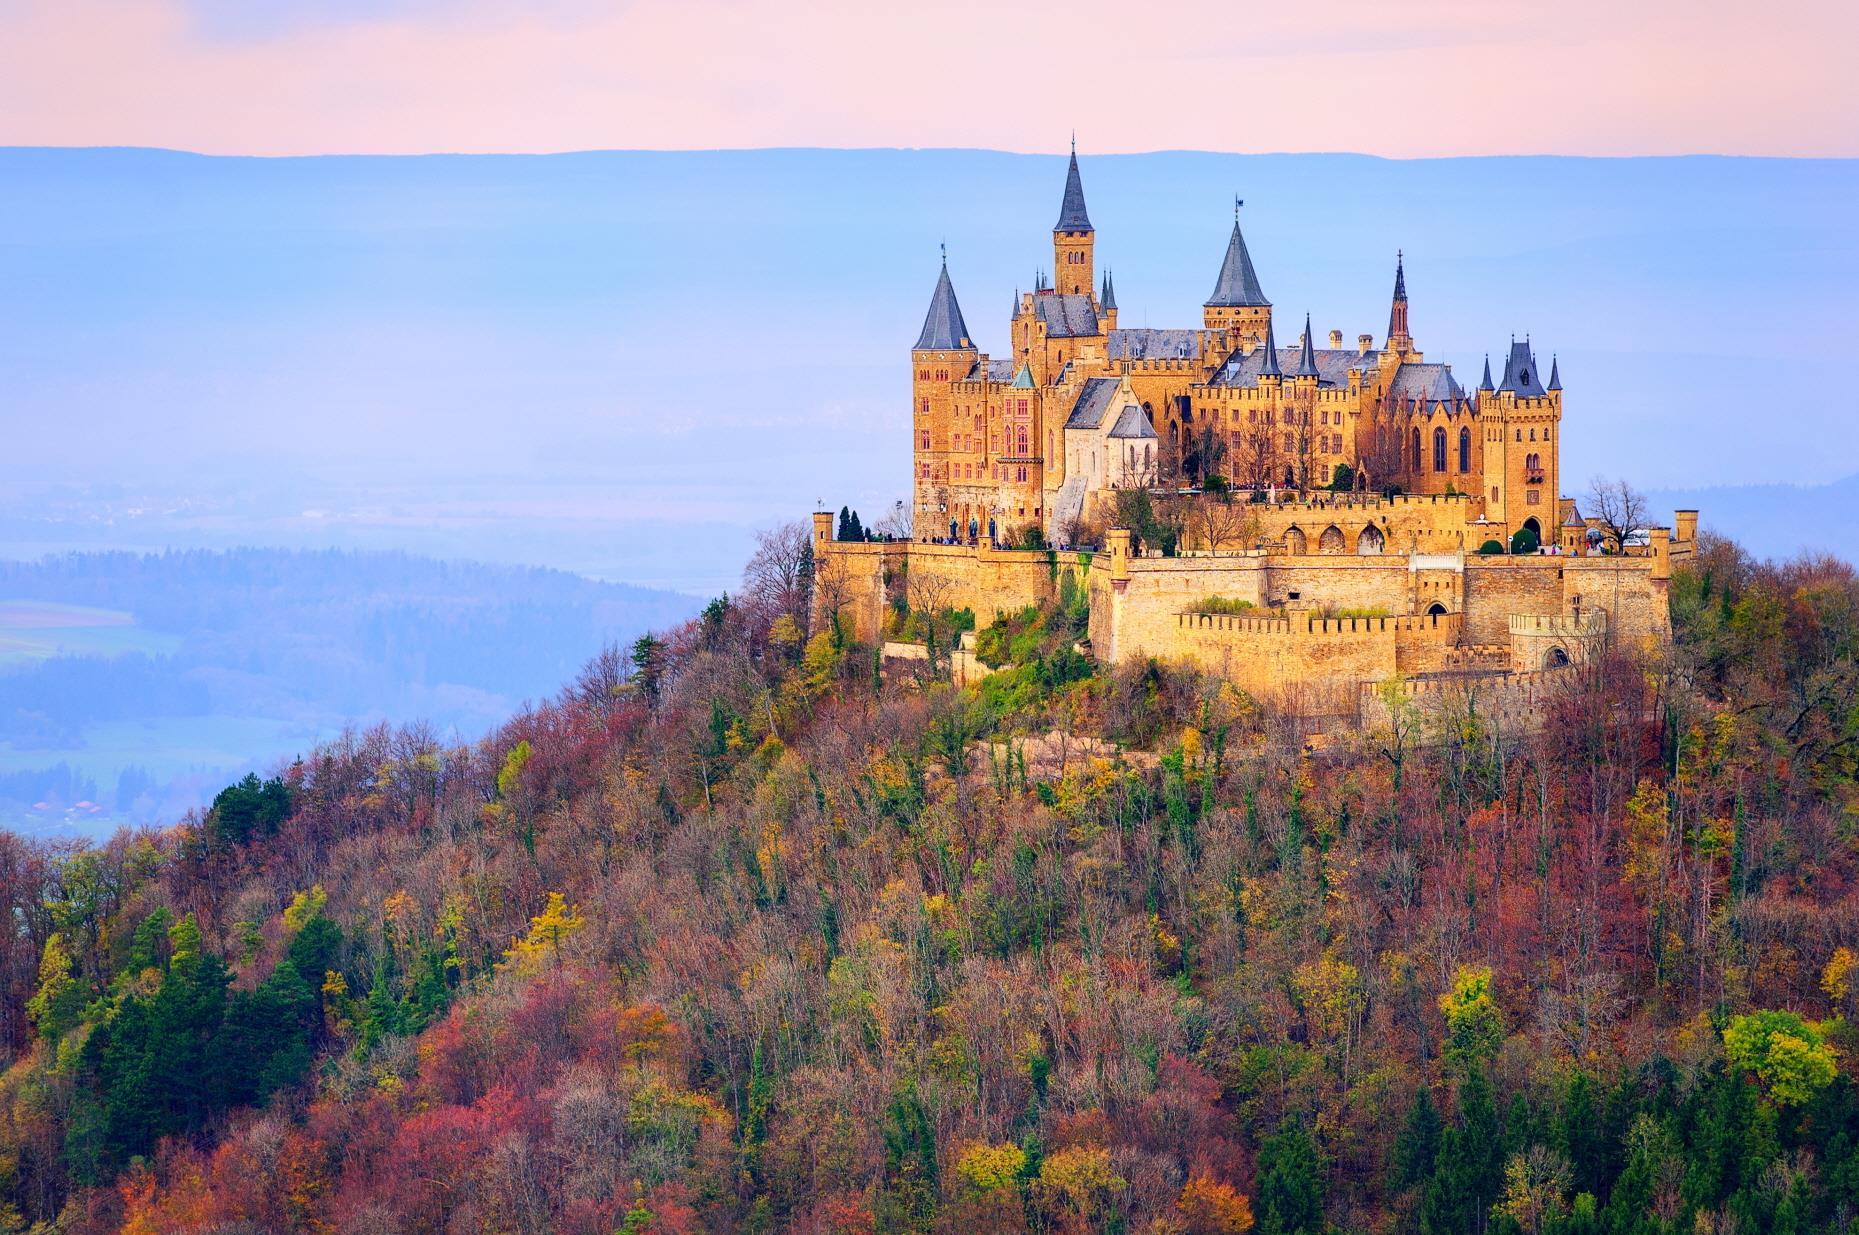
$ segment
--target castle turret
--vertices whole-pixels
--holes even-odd
[[[1117,318],[1117,308],[1111,274],[1107,270],[1103,283],[1100,299],[1100,309],[1104,322],[1104,331],[1116,330]]]
[[[1086,210],[1074,140],[1059,217],[1053,231],[1055,273],[1054,288],[1058,293],[1091,296],[1094,290],[1093,256],[1094,231]]]
[[[1243,202],[1236,198],[1233,227],[1214,289],[1204,304],[1204,323],[1207,329],[1227,332],[1229,348],[1248,349],[1263,340],[1271,315],[1271,304],[1263,292],[1240,227],[1239,209]]]

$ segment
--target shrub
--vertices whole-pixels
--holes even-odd
[[[1496,539],[1487,539],[1476,552],[1481,555],[1502,555],[1505,551],[1504,545]]]
[[[1529,555],[1537,553],[1540,543],[1539,538],[1534,530],[1527,526],[1518,530],[1511,538],[1511,553],[1519,555]]]
[[[1252,602],[1243,599],[1229,598],[1215,595],[1202,598],[1191,605],[1188,612],[1199,614],[1220,615],[1239,615],[1255,610],[1257,606]]]

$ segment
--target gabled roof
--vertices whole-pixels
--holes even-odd
[[[1060,216],[1054,228],[1055,232],[1094,232],[1086,209],[1075,148],[1070,157]]]
[[[1107,352],[1109,359],[1154,360],[1199,357],[1206,331],[1198,329],[1167,329],[1133,328],[1112,330],[1108,333]]]
[[[956,350],[973,348],[944,261],[923,327],[913,350]]]
[[[1094,337],[1101,332],[1097,315],[1089,295],[1046,293],[1035,296],[1034,309],[1041,322],[1045,324],[1049,338]]]
[[[1307,312],[1306,320],[1297,369],[1292,376],[1303,377],[1307,376],[1316,377],[1321,375],[1315,359],[1310,316]]]
[[[1092,429],[1100,427],[1120,383],[1120,378],[1101,377],[1087,379],[1083,384],[1064,426],[1065,429]]]
[[[1521,343],[1513,339],[1503,378],[1497,389],[1511,391],[1521,396],[1540,396],[1546,393],[1542,383],[1527,339]]]
[[[1214,290],[1204,303],[1206,307],[1257,306],[1263,307],[1271,305],[1263,292],[1243,237],[1239,223],[1236,217]]]
[[[1123,405],[1116,422],[1108,436],[1115,439],[1155,439],[1157,434],[1147,416],[1138,404],[1133,402]]]
[[[1034,388],[1035,384],[1028,363],[1022,362],[1010,385],[1014,388],[1029,389]]]

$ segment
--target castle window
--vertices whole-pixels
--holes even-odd
[[[1523,439],[1522,432],[1520,428],[1515,431],[1515,440],[1520,443]]]
[[[919,409],[921,413],[926,414],[930,411],[930,401],[928,396],[921,398]]]
[[[921,449],[928,450],[931,448],[931,441],[929,433],[926,431],[921,434]]]
[[[1491,490],[1491,501],[1495,503],[1499,501],[1499,487],[1493,486]]]
[[[1529,431],[1529,440],[1533,443],[1536,439],[1536,430],[1532,427]]]
[[[1433,470],[1437,472],[1443,472],[1447,470],[1447,437],[1443,427],[1439,427],[1434,430],[1433,441]]]
[[[1458,470],[1462,473],[1469,471],[1471,452],[1471,436],[1468,428],[1462,428],[1459,437],[1459,451]]]
[[[1410,448],[1410,470],[1417,473],[1421,468],[1421,458],[1422,450],[1420,430],[1416,427],[1411,431]]]

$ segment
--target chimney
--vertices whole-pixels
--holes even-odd
[[[1329,347],[1332,349],[1341,349],[1343,336],[1341,331],[1333,328],[1329,333]]]
[[[1373,336],[1369,334],[1359,334],[1358,341],[1359,354],[1365,355],[1372,350],[1373,342]]]

